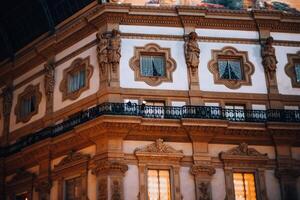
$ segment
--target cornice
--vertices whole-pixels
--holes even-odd
[[[17,77],[37,65],[44,61],[50,56],[60,52],[79,41],[88,35],[97,31],[98,27],[106,23],[117,23],[121,24],[166,26],[181,27],[189,24],[193,24],[197,27],[206,28],[215,28],[241,30],[252,30],[256,31],[257,29],[254,19],[257,21],[259,26],[268,27],[272,31],[300,33],[300,16],[289,14],[277,11],[258,10],[250,11],[243,10],[211,9],[204,9],[203,7],[183,6],[164,6],[158,7],[140,6],[136,6],[128,4],[105,4],[101,5],[94,3],[75,14],[57,26],[54,34],[50,35],[46,33],[41,36],[16,53],[14,61],[5,60],[0,65],[0,77],[7,77],[7,74],[12,73]],[[267,16],[268,20],[264,20]]]

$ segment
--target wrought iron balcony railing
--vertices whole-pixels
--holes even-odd
[[[59,124],[49,127],[47,127],[37,132],[28,135],[20,139],[15,143],[4,148],[0,149],[0,155],[1,157],[10,155],[19,151],[24,148],[44,139],[57,136],[63,133],[71,130],[78,125],[103,115],[116,115],[139,116],[146,118],[171,119],[175,119],[192,118],[203,119],[226,120],[237,122],[256,122],[260,123],[271,122],[293,122],[300,123],[300,110],[294,110],[250,110],[226,109],[220,107],[202,106],[185,106],[181,107],[167,106],[155,106],[139,105],[131,103],[103,103],[80,113]]]

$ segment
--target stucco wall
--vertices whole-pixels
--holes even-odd
[[[267,193],[269,199],[276,200],[280,200],[281,198],[279,180],[275,177],[275,173],[274,170],[266,170],[265,173],[265,177]]]
[[[124,181],[124,194],[125,200],[138,200],[139,186],[139,173],[137,165],[128,165],[128,170],[125,174]]]
[[[99,80],[100,82],[99,75],[99,69],[97,61],[96,50],[96,46],[94,46],[75,57],[56,67],[55,69],[56,79],[56,83],[54,91],[54,111],[60,110],[61,109],[84,98],[89,96],[97,92],[99,88]],[[93,67],[93,72],[92,76],[90,80],[90,88],[82,93],[81,94],[77,99],[73,101],[68,99],[64,101],[62,101],[62,93],[59,88],[61,82],[63,78],[63,73],[64,69],[70,67],[72,62],[77,58],[85,58],[89,56],[90,58],[90,63]]]
[[[13,131],[39,119],[40,119],[45,115],[46,107],[46,102],[44,88],[44,76],[39,76],[39,77],[26,84],[25,84],[21,87],[14,90],[13,95],[12,110],[10,116],[10,131]],[[16,107],[18,97],[25,89],[29,84],[32,84],[34,86],[38,84],[39,84],[39,91],[41,92],[42,96],[40,104],[39,103],[38,113],[32,116],[32,117],[28,122],[24,123],[22,122],[16,123],[15,107]]]
[[[278,84],[278,89],[280,94],[293,95],[300,95],[300,88],[293,88],[291,84],[291,80],[287,75],[285,72],[285,69],[284,69],[287,63],[288,63],[287,54],[294,54],[300,51],[299,47],[291,47],[275,46],[277,61],[278,59],[276,75]],[[300,38],[300,34],[298,37]]]
[[[196,29],[195,32],[199,35],[197,36],[211,37],[228,38],[235,38],[252,39],[258,39],[259,35],[258,36],[258,32],[254,31],[247,31],[233,30],[215,29]]]
[[[183,41],[177,41],[155,40],[133,39],[122,39],[121,53],[120,68],[120,83],[121,87],[126,88],[133,88],[156,89],[181,90],[188,90],[187,70],[185,62],[183,45],[184,45]],[[164,82],[157,86],[150,86],[142,81],[134,81],[134,71],[130,68],[129,64],[129,60],[134,56],[134,47],[142,47],[150,43],[154,43],[158,45],[162,48],[171,48],[171,56],[176,62],[176,69],[172,74],[173,82]]]
[[[224,170],[222,169],[218,169],[217,167],[216,172],[212,177],[211,181],[212,191],[212,199],[215,200],[221,200],[225,199],[226,194],[225,185],[225,177]]]
[[[190,173],[190,167],[181,167],[179,172],[180,174],[180,188],[182,196],[183,197],[182,200],[194,200],[196,199],[195,194],[195,188],[194,175],[193,177]]]
[[[221,43],[203,42],[199,42],[200,49],[201,51],[200,55],[199,78],[200,86],[200,90],[207,91],[223,92],[242,93],[255,93],[266,94],[267,92],[265,77],[263,67],[261,63],[260,48],[258,45],[242,44]],[[248,52],[249,61],[254,65],[254,72],[252,76],[251,75],[252,85],[250,86],[242,86],[237,89],[230,89],[222,84],[214,84],[213,74],[208,70],[208,64],[212,58],[212,50],[219,50],[228,46],[233,47],[240,51],[244,51]]]

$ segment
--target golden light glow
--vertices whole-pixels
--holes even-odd
[[[170,177],[169,170],[148,170],[148,199],[151,200],[171,200],[170,183]]]
[[[234,183],[235,199],[238,200],[256,200],[256,194],[255,183],[254,174],[252,173],[234,173],[233,176]]]

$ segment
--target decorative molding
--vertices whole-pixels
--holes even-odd
[[[144,147],[135,149],[135,154],[148,153],[183,153],[182,150],[177,150],[170,146],[164,143],[162,139],[157,139],[155,142],[155,143],[150,144]]]
[[[10,199],[15,199],[16,195],[17,194],[25,192],[27,192],[29,200],[32,200],[33,196],[33,187],[36,176],[35,174],[25,170],[22,168],[20,169],[18,169],[15,176],[7,183],[6,184],[7,189],[7,193]]]
[[[300,63],[300,51],[299,51],[295,54],[287,54],[288,63],[286,65],[284,69],[285,69],[285,72],[291,80],[291,83],[292,87],[296,88],[300,88],[300,82],[297,82],[296,78],[295,65],[296,62]]]
[[[112,171],[117,173],[120,172],[123,174],[128,170],[128,166],[125,164],[120,162],[114,161],[110,161],[104,160],[106,161],[98,160],[94,160],[91,168],[92,170],[92,174],[96,175],[97,177],[100,174],[104,174],[108,172],[112,172]]]
[[[142,47],[135,47],[134,50],[134,56],[130,59],[129,64],[131,68],[134,72],[135,81],[143,81],[149,85],[152,86],[156,86],[162,83],[163,82],[171,82],[173,81],[172,74],[175,70],[176,68],[176,62],[171,56],[171,52],[170,48],[163,48],[158,45],[154,43],[150,43]],[[153,54],[158,55],[156,54],[163,55],[165,59],[165,76],[161,77],[152,77],[142,76],[140,71],[140,59],[141,55],[154,55]]]
[[[216,171],[214,167],[206,165],[193,165],[190,170],[190,173],[195,176],[205,174],[209,176],[213,176],[211,175],[215,174]]]
[[[30,84],[32,85],[28,85],[21,94],[19,94],[17,99],[17,103],[15,107],[16,123],[22,122],[24,123],[28,122],[31,118],[39,112],[39,106],[42,98],[42,94],[39,90],[39,88],[40,84],[34,85]],[[29,96],[31,96],[34,95],[36,99],[35,102],[34,108],[35,108],[33,112],[29,113],[25,116],[21,116],[21,108],[23,99]]]
[[[243,85],[252,85],[251,76],[254,72],[255,69],[253,64],[249,61],[248,52],[244,51],[239,51],[233,47],[229,47],[228,46],[224,47],[220,50],[212,50],[212,60],[209,61],[208,66],[209,71],[213,74],[215,84],[222,84],[231,89],[237,89],[241,87]],[[242,80],[237,80],[221,79],[219,74],[218,59],[221,58],[228,58],[239,59],[241,62],[241,67],[243,78]]]
[[[66,157],[63,158],[58,164],[54,166],[54,171],[58,171],[62,169],[66,168],[70,165],[72,165],[79,162],[88,162],[90,158],[91,157],[87,154],[83,154],[79,152],[74,152],[76,151],[71,150]]]
[[[60,84],[59,88],[62,93],[62,100],[64,101],[68,99],[73,100],[77,99],[83,92],[89,89],[90,85],[90,80],[92,76],[93,72],[93,67],[94,66],[90,65],[90,58],[89,56],[85,58],[76,58],[71,64],[71,66],[63,70],[63,78]],[[85,69],[85,85],[79,89],[73,92],[69,93],[68,90],[68,81],[70,74],[76,72],[74,71],[82,70],[80,69]]]
[[[255,149],[253,148],[248,148],[248,144],[244,143],[241,143],[240,145],[229,150],[225,152],[221,152],[220,154],[220,158],[223,160],[236,160],[236,162],[240,162],[244,160],[252,160],[252,161],[254,164],[256,160],[260,160],[267,161],[268,159],[268,158],[267,154],[262,154]]]

